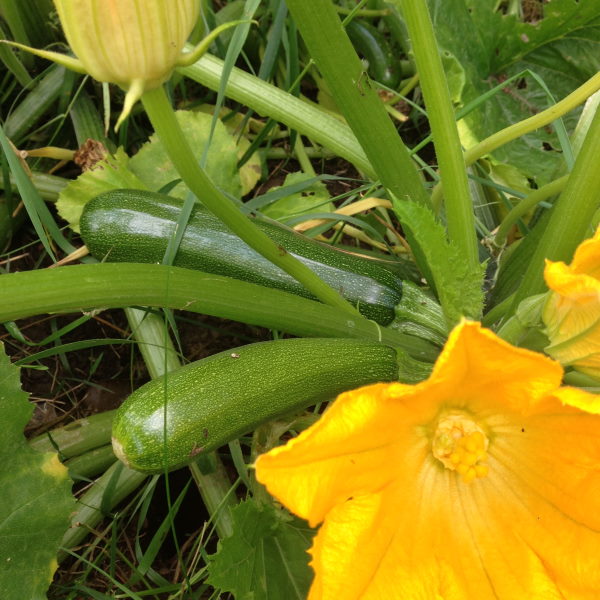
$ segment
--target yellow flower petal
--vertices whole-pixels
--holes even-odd
[[[581,273],[586,274],[598,280],[600,279],[600,227],[598,227],[593,237],[582,242],[576,250],[571,266],[576,273]]]
[[[566,387],[560,389],[555,392],[557,399],[565,405],[572,406],[593,414],[600,414],[600,394],[589,394],[577,388]]]
[[[430,378],[421,384],[421,389],[427,389],[428,394],[437,393],[447,396],[447,388],[451,386],[455,389],[455,401],[459,403],[461,398],[477,403],[499,402],[512,404],[524,411],[559,385],[562,378],[562,369],[557,363],[539,354],[511,346],[475,322],[464,321],[454,329],[436,363]]]
[[[597,296],[600,291],[600,280],[587,273],[578,272],[571,266],[569,266],[562,262],[553,262],[547,260],[544,275],[548,287],[559,295],[566,296],[574,303],[581,302],[585,303],[597,298]]]
[[[266,485],[270,493],[281,500],[297,514],[307,519],[312,526],[318,524],[333,506],[348,499],[351,495],[375,492],[386,486],[395,477],[388,465],[402,462],[410,448],[401,439],[409,433],[409,424],[416,418],[403,402],[398,402],[387,394],[388,389],[410,391],[410,386],[378,384],[341,395],[336,403],[326,413],[328,418],[321,420],[287,444],[259,457],[256,463],[256,478]],[[302,479],[306,485],[294,486],[297,479]],[[411,438],[411,443],[418,443],[418,439]],[[417,431],[413,436],[420,437]]]
[[[542,313],[542,318],[546,328],[545,332],[551,343],[545,350],[551,356],[566,366],[571,366],[596,378],[600,378],[600,227],[594,237],[580,244],[570,265],[559,262],[546,261],[546,266],[544,274],[546,282],[551,291]]]
[[[429,379],[417,385],[378,384],[341,395],[318,423],[282,448],[275,449],[257,460],[257,476],[285,505],[315,523],[323,521],[311,551],[315,578],[308,600],[592,600],[600,586],[600,418],[569,406],[595,401],[590,394],[571,388],[559,388],[562,369],[545,356],[510,346],[475,323],[464,322],[453,331]],[[482,461],[478,474],[466,478],[464,471],[477,466]]]

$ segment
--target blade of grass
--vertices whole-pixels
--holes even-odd
[[[60,95],[65,77],[65,69],[57,65],[53,65],[39,78],[35,81],[34,86],[24,99],[20,101],[17,107],[8,115],[4,124],[6,135],[19,144],[27,133],[49,109],[53,105]]]
[[[19,159],[13,150],[2,127],[0,125],[0,145],[12,172],[18,189],[28,214],[37,233],[45,249],[55,263],[56,259],[50,245],[46,230],[50,233],[53,240],[67,253],[74,251],[74,247],[62,234],[52,216],[23,167]]]
[[[4,45],[0,45],[0,60],[13,75],[21,86],[26,87],[30,85],[33,81],[28,71],[19,58],[14,50]],[[7,35],[0,24],[0,39],[6,39]]]
[[[107,345],[122,345],[134,342],[129,340],[125,340],[118,338],[103,338],[101,339],[90,339],[83,341],[67,343],[29,355],[22,359],[15,361],[15,364],[20,366],[27,365],[48,357],[63,353],[74,352],[94,347],[99,347]]]

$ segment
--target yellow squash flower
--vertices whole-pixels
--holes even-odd
[[[583,404],[592,396],[576,388],[559,387],[563,372],[559,364],[543,355],[511,346],[475,322],[463,322],[453,330],[428,380],[415,385],[397,383],[372,385],[342,394],[318,422],[285,445],[257,458],[256,478],[288,508],[314,526],[322,524],[310,550],[315,577],[308,600],[594,600],[600,596],[600,418],[567,404]]]
[[[551,291],[542,313],[542,318],[546,327],[546,334],[552,344],[544,350],[551,356],[566,366],[571,366],[582,372],[600,379],[600,226],[593,237],[580,244],[570,265],[560,262],[547,261],[544,274],[546,282]]]

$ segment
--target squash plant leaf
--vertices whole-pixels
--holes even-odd
[[[208,583],[220,591],[232,593],[236,600],[266,600],[270,599],[305,600],[313,575],[308,565],[309,557],[307,551],[310,546],[314,532],[305,522],[269,505],[258,504],[251,499],[237,505],[232,511],[234,530],[233,536],[220,541],[218,552],[210,557]]]
[[[238,157],[238,147],[234,138],[220,120],[217,120],[211,142],[210,149],[205,167],[206,171],[217,187],[226,193],[238,197],[242,194],[242,185],[237,165]],[[153,191],[158,191],[180,177],[170,160],[161,142],[155,134],[150,139],[129,162],[130,169]],[[206,113],[180,110],[176,112],[177,119],[184,132],[197,160],[201,160],[211,132],[212,116]],[[184,199],[188,194],[187,188],[183,182],[180,182],[169,191],[170,195]]]
[[[464,106],[474,101],[499,84],[521,73],[525,74],[505,86],[459,122],[459,128],[463,144],[467,149],[495,132],[548,108],[553,102],[539,81],[544,84],[555,100],[562,99],[600,70],[600,1],[555,0],[523,4],[525,9],[538,11],[524,14],[528,22],[520,20],[514,15],[506,15],[496,8],[499,3],[495,0],[428,0],[438,42],[442,50],[449,52],[458,60],[464,70],[466,81],[460,103]],[[492,155],[495,161],[515,166],[541,186],[552,179],[557,169],[564,168],[563,149],[553,126],[541,128],[495,150]],[[580,111],[573,111],[562,118],[568,133],[574,130]]]
[[[56,453],[39,453],[29,447],[22,432],[33,411],[27,395],[20,387],[19,368],[12,365],[2,346],[0,350],[0,419],[3,425],[3,434],[0,439],[0,487],[3,496],[0,505],[0,588],[3,600],[43,600],[57,566],[56,555],[65,532],[70,525],[70,514],[76,504],[71,492],[72,481],[68,477],[67,470],[60,462]]]
[[[79,220],[85,204],[94,197],[102,193],[121,188],[134,189],[147,189],[146,185],[135,175],[129,169],[128,164],[130,159],[122,148],[118,148],[114,155],[110,155],[96,164],[92,169],[86,171],[61,190],[56,205],[60,216],[67,221],[74,231],[79,232]]]
[[[449,328],[458,322],[463,316],[475,319],[480,319],[483,306],[483,282],[485,265],[481,264],[477,270],[471,270],[463,259],[457,246],[447,240],[445,230],[441,223],[437,221],[430,209],[418,203],[393,199],[394,210],[403,226],[411,231],[412,236],[425,257],[433,280],[429,282],[435,288]]]
[[[322,181],[315,181],[312,185],[299,192],[293,193],[278,199],[261,210],[263,214],[275,220],[283,220],[288,217],[292,217],[300,215],[312,213],[333,212],[336,208],[330,200],[330,196],[326,186]],[[273,187],[269,191],[274,192],[281,187],[291,186],[313,178],[310,174],[299,172],[294,172],[287,175],[282,186]]]

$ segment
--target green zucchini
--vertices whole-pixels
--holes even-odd
[[[99,259],[117,262],[133,262],[156,263],[162,262],[168,241],[173,234],[183,204],[181,200],[161,194],[137,190],[114,190],[95,197],[85,206],[80,222],[81,235],[92,255]],[[394,309],[401,299],[402,279],[373,260],[314,241],[291,230],[271,223],[256,220],[256,224],[285,251],[293,255],[316,272],[323,280],[336,289],[364,315],[382,325],[390,324],[395,317]],[[301,284],[248,246],[200,205],[194,207],[173,265],[226,276],[286,291],[309,298],[314,298]]]
[[[397,380],[399,370],[396,352],[393,348],[374,342],[345,339],[297,338],[251,344],[229,350],[192,363],[142,386],[132,393],[116,413],[113,425],[113,447],[116,455],[131,468],[150,473],[173,469],[185,465],[202,453],[212,451],[267,421],[333,398],[341,392],[375,382]]]
[[[354,19],[346,25],[346,31],[355,49],[368,63],[368,74],[374,80],[392,89],[396,89],[400,82],[402,75],[401,61],[394,54],[386,38],[373,26],[362,21]]]

